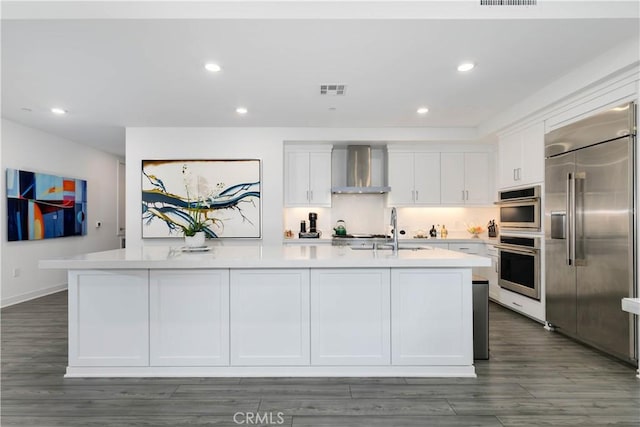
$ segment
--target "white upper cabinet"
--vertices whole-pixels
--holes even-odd
[[[441,153],[441,200],[442,204],[451,205],[483,205],[490,204],[492,200],[491,181],[491,173],[489,153],[484,152],[474,153],[465,153],[458,152],[454,153]]]
[[[499,141],[498,153],[499,157],[499,184],[500,188],[507,188],[538,183],[544,181],[544,122],[539,122],[520,131],[501,137]]]
[[[422,152],[388,152],[388,176],[391,189],[388,200],[390,205],[401,206],[440,205],[440,153]]]
[[[314,146],[310,147],[296,146],[294,147],[285,147],[284,195],[286,207],[307,206],[331,207],[331,146]]]

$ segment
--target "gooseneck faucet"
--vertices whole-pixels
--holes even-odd
[[[397,251],[398,249],[398,237],[397,216],[397,211],[395,207],[393,207],[391,211],[391,217],[390,224],[392,228],[392,245],[393,251]]]

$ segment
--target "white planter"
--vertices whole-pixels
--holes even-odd
[[[184,240],[186,248],[187,247],[201,247],[205,245],[205,233],[203,232],[196,232],[194,236],[184,236]]]

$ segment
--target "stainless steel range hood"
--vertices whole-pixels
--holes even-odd
[[[351,145],[347,147],[347,159],[346,182],[346,186],[338,186],[332,188],[332,193],[337,194],[380,194],[389,192],[391,190],[389,186],[373,186],[371,178],[372,167],[371,152],[371,147],[366,145]]]

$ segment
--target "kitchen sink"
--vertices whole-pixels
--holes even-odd
[[[394,248],[390,245],[384,244],[385,245],[365,244],[367,245],[350,246],[350,249],[355,250],[391,250]],[[405,247],[401,246],[397,249],[404,251],[406,250],[413,251],[430,250],[434,248],[428,247]]]

